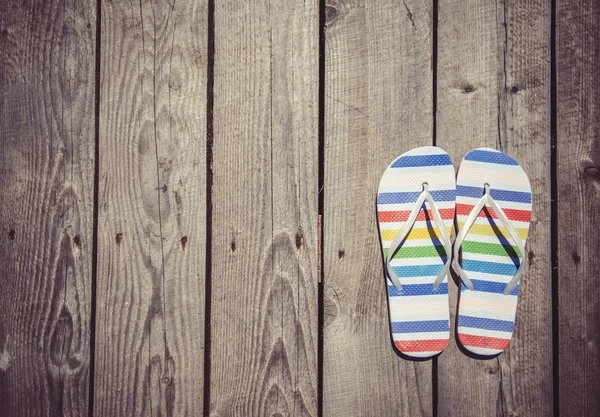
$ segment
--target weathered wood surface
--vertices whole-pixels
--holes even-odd
[[[554,23],[550,0],[502,0],[497,2],[325,0],[325,68],[319,68],[319,2],[177,0],[19,1],[0,2],[0,414],[8,416],[146,416],[361,415],[458,416],[593,416],[600,409],[597,286],[596,228],[599,222],[600,140],[600,5],[595,1],[557,0]],[[384,277],[375,218],[376,189],[382,172],[392,159],[411,148],[435,143],[450,152],[457,169],[463,155],[475,146],[493,146],[517,158],[531,178],[534,208],[527,248],[530,265],[522,285],[515,333],[509,349],[497,358],[483,361],[464,355],[453,338],[444,353],[434,361],[414,362],[397,357],[391,343]],[[323,328],[318,321],[319,232],[323,243]],[[320,170],[325,172],[321,231],[318,202]],[[551,178],[556,179],[556,222],[551,225]],[[551,27],[555,23],[556,67],[551,64]],[[551,271],[551,240],[557,244],[557,270]],[[320,330],[323,338],[323,376],[318,372]],[[452,317],[456,311],[457,287],[451,284]],[[551,125],[556,128],[556,154],[551,145]],[[324,136],[319,139],[319,117],[324,117]],[[319,115],[319,91],[325,99]],[[552,276],[557,283],[552,304]],[[550,86],[554,68],[556,91]],[[319,168],[320,145],[325,156]]]
[[[557,1],[556,26],[557,127],[558,264],[558,362],[559,411],[561,416],[588,416],[597,415],[600,408],[600,388],[597,382],[600,377],[600,310],[598,304],[600,297],[599,277],[600,265],[598,230],[600,219],[600,3],[592,0],[581,1]]]
[[[318,101],[318,1],[294,2],[255,0],[245,3],[230,0],[215,2],[214,121],[212,208],[212,258],[210,382],[210,414],[216,416],[288,415],[300,416],[317,415],[317,248]]]
[[[325,132],[323,237],[324,241],[324,335],[323,416],[376,415],[432,416],[432,362],[412,362],[400,358],[393,349],[388,318],[386,287],[376,221],[376,196],[379,179],[389,163],[400,154],[414,147],[433,144],[432,88],[432,1],[385,1],[326,1]]]
[[[204,374],[204,322],[206,182],[207,1],[180,0],[172,3],[166,1],[102,1],[99,146],[100,150],[96,348],[94,413],[98,416],[175,415],[201,415],[203,410]]]
[[[482,1],[471,3],[452,0],[441,0],[439,4],[438,43],[437,144],[450,153],[457,170],[464,155],[471,149],[482,146],[496,148],[516,158],[528,174],[533,189],[533,214],[527,248],[530,264],[521,285],[516,327],[509,349],[495,359],[481,360],[470,357],[459,351],[454,333],[448,348],[438,359],[439,416],[490,416],[495,415],[544,416],[553,415],[552,380],[552,357],[550,219],[550,45],[550,1],[509,0],[495,3]],[[451,295],[451,313],[454,324],[459,288],[453,284]]]
[[[5,416],[88,416],[88,380],[90,361],[90,326],[93,242],[95,45],[96,15],[93,1],[41,1],[25,2],[14,0],[0,2],[0,336],[0,408]]]

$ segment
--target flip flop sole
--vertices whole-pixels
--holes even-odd
[[[497,355],[508,347],[513,334],[518,298],[518,286],[508,295],[503,294],[505,286],[514,276],[519,266],[519,251],[491,208],[486,207],[479,214],[477,220],[464,239],[462,247],[462,267],[473,283],[475,290],[471,291],[462,284],[458,310],[457,332],[459,341],[465,349],[477,354],[486,356]],[[457,177],[457,221],[458,231],[462,227],[474,205],[483,196],[485,183],[489,184],[491,196],[512,223],[524,244],[527,238],[531,217],[532,199],[531,188],[527,175],[514,159],[494,149],[478,148],[468,153],[462,161]]]
[[[400,293],[387,277],[389,309],[392,337],[395,347],[406,356],[426,359],[439,353],[447,346],[449,335],[448,278],[436,290],[433,284],[443,266],[447,256],[440,234],[436,227],[430,210],[423,207],[419,213],[413,227],[391,261],[391,265],[402,283],[403,289]],[[414,149],[402,155],[392,162],[382,176],[379,187],[377,201],[378,220],[382,250],[384,258],[395,237],[408,218],[423,188],[423,183],[428,183],[430,192],[450,235],[452,230],[455,211],[456,190],[454,169],[448,153],[439,148],[430,146]]]

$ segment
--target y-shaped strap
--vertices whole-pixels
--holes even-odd
[[[501,223],[509,233],[519,250],[520,261],[520,265],[514,276],[505,287],[504,292],[505,295],[510,294],[518,284],[524,272],[526,265],[525,250],[524,245],[516,230],[503,211],[491,197],[489,184],[485,184],[483,196],[473,208],[463,226],[455,239],[454,254],[456,269],[460,276],[462,281],[470,290],[474,290],[474,286],[469,278],[458,262],[458,255],[464,239],[473,225],[482,209],[487,205],[493,209]]]
[[[390,262],[412,228],[421,209],[425,201],[428,202],[436,225],[441,235],[446,251],[447,259],[442,269],[433,284],[436,289],[442,283],[448,272],[451,261],[451,242],[444,223],[432,197],[429,191],[428,184],[424,183],[422,192],[419,196],[408,218],[394,239],[388,251],[386,262],[386,268],[390,279],[398,291],[402,292],[402,286],[398,277],[391,266]]]

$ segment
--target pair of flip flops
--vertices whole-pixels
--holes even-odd
[[[450,156],[441,148],[430,146],[411,150],[394,160],[382,175],[377,200],[378,221],[387,281],[392,338],[397,349],[409,357],[426,358],[439,354],[448,344],[450,332],[448,281],[452,259],[462,282],[457,317],[457,333],[460,344],[466,349],[478,355],[491,356],[501,353],[510,344],[515,322],[520,278],[523,274],[527,259],[524,248],[530,224],[532,201],[531,188],[527,175],[514,159],[494,149],[480,148],[471,151],[464,157],[456,177]],[[457,220],[457,231],[453,252],[451,238],[455,215]],[[462,251],[462,265],[458,260]]]

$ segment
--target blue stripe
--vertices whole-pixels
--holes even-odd
[[[501,152],[494,152],[482,150],[473,150],[466,155],[464,159],[474,161],[491,163],[507,165],[519,165],[515,160]]]
[[[392,163],[391,167],[394,168],[415,167],[422,166],[437,166],[452,165],[449,155],[445,154],[437,154],[435,155],[426,155],[404,156],[400,157]]]
[[[514,322],[502,320],[483,318],[478,317],[466,316],[459,315],[458,326],[463,327],[475,328],[482,329],[498,331],[512,332],[514,328]]]
[[[436,265],[422,265],[400,266],[393,266],[392,268],[393,270],[399,278],[423,277],[428,276],[437,276],[444,266],[441,264]],[[418,260],[418,258],[414,260]]]
[[[421,193],[420,191],[418,192],[405,192],[383,193],[378,193],[378,204],[394,204],[415,203]],[[436,190],[430,192],[434,201],[438,202],[445,201],[454,201],[456,198],[456,190]]]
[[[509,201],[523,203],[531,203],[531,193],[525,192],[510,191],[491,188],[490,191],[491,195],[495,200],[502,201]],[[456,191],[458,196],[466,197],[481,198],[484,194],[484,187],[457,186]]]
[[[470,279],[473,284],[475,291],[490,293],[503,294],[506,287],[506,283],[500,283],[482,280]],[[519,285],[518,284],[509,295],[518,295],[518,291]],[[462,291],[470,291],[463,283]]]
[[[395,286],[391,285],[388,285],[389,297],[400,296],[414,296],[433,295],[448,294],[448,283],[442,283],[436,290],[432,284],[422,284],[402,285],[403,291],[399,293]]]
[[[436,332],[449,331],[449,320],[430,320],[428,321],[422,321],[400,322],[392,322],[391,326],[392,328],[392,333],[406,333],[429,332]]]
[[[516,273],[517,267],[513,264],[507,264],[492,262],[483,261],[467,260],[463,260],[463,269],[468,271],[481,272],[489,274],[512,276]]]

